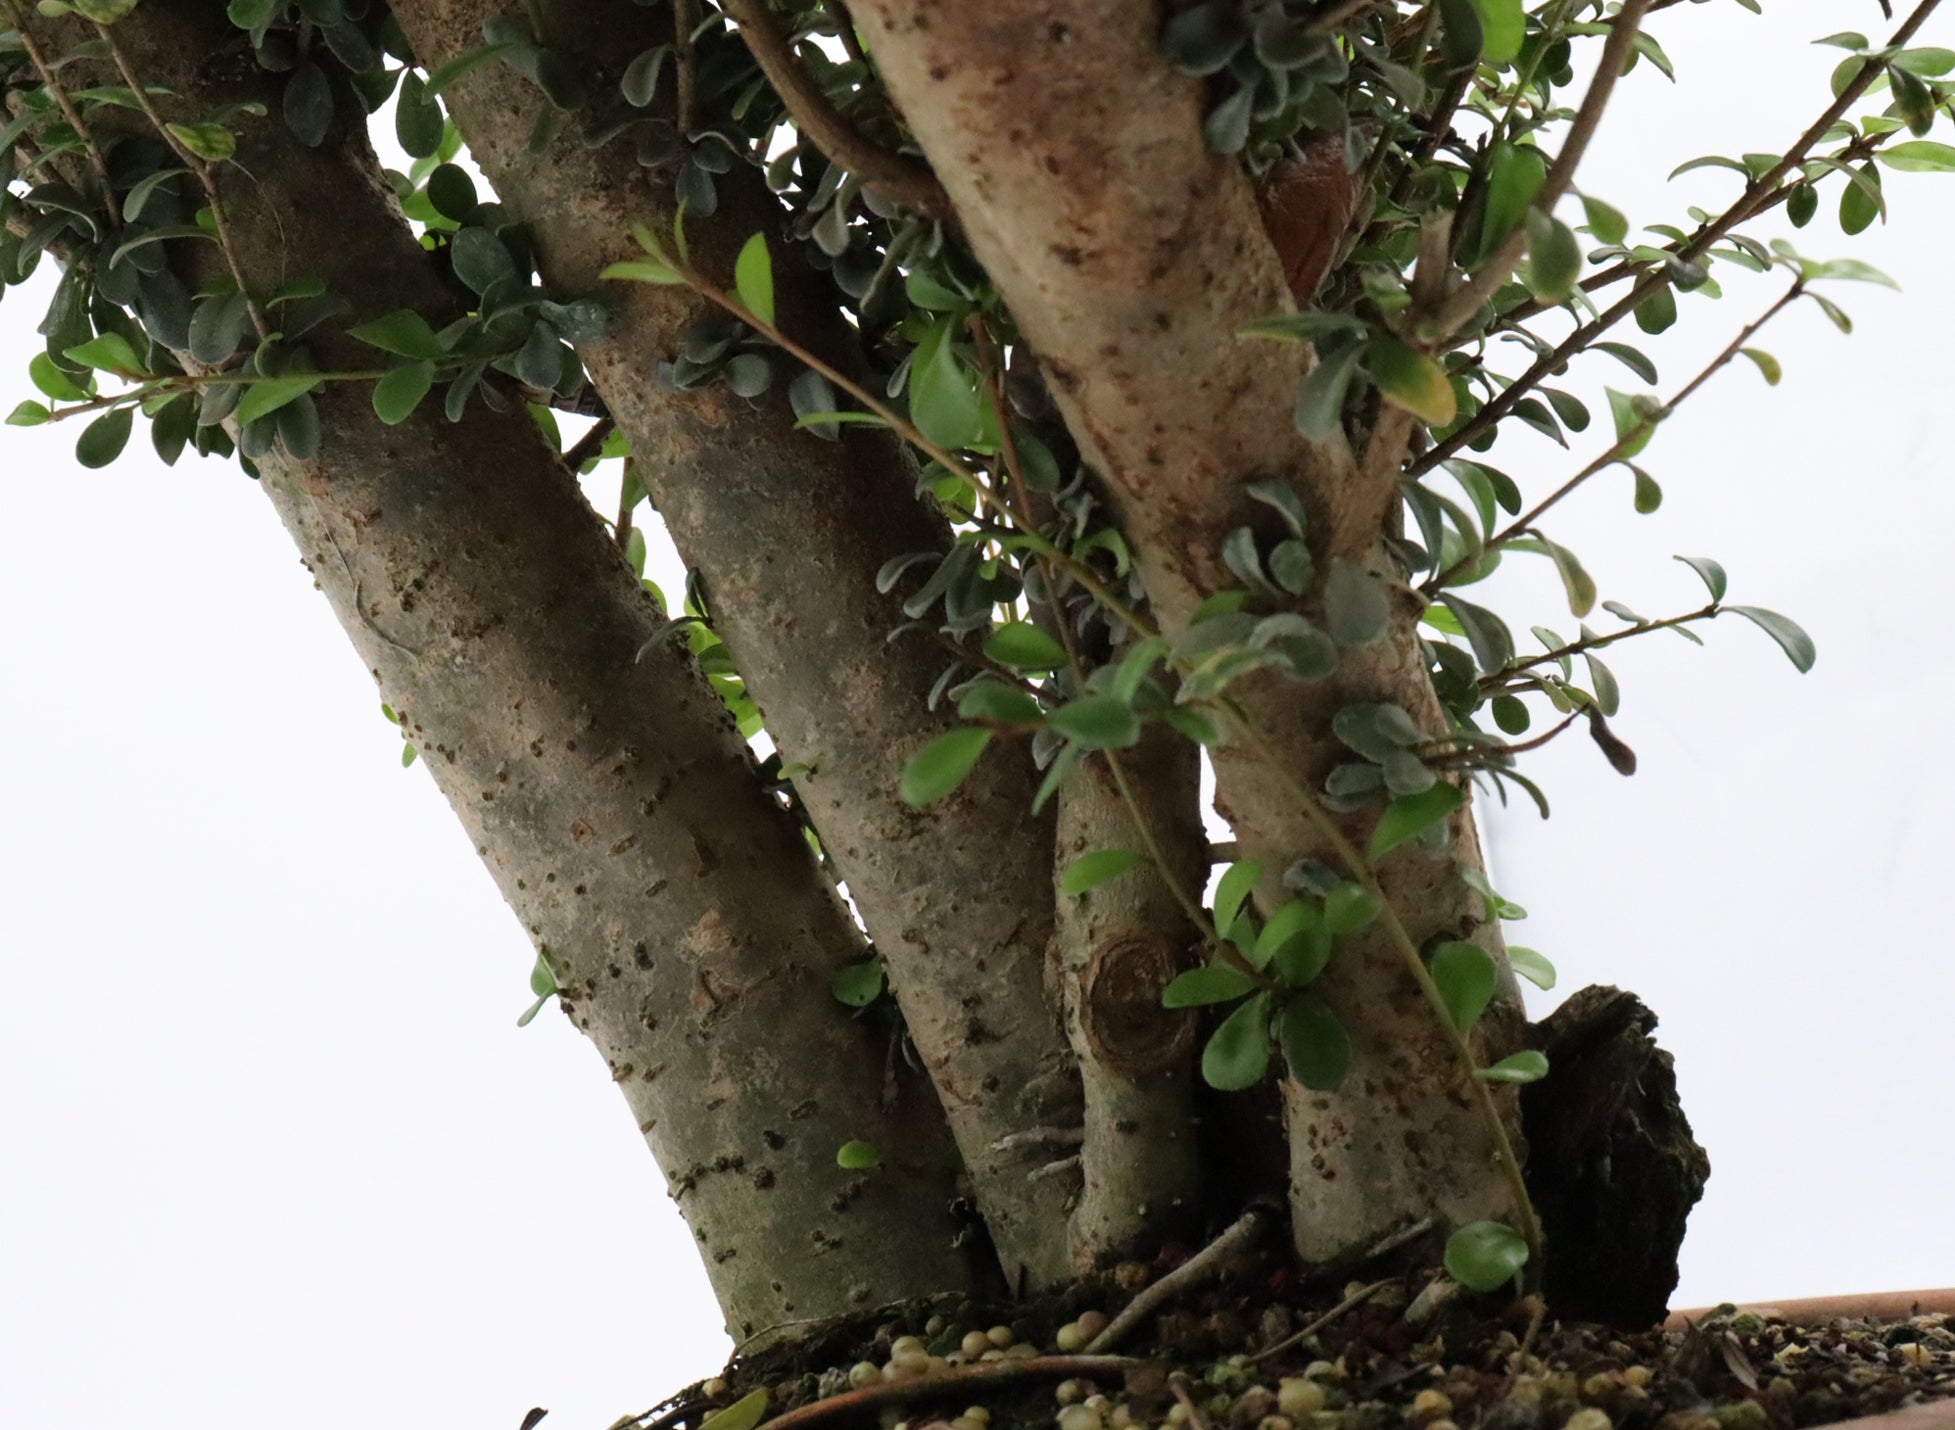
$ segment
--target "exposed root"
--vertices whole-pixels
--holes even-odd
[[[927,1399],[964,1397],[973,1390],[989,1390],[1023,1381],[1047,1378],[1088,1377],[1126,1371],[1148,1363],[1136,1358],[1089,1354],[1027,1357],[965,1366],[944,1372],[852,1390],[801,1406],[767,1421],[768,1430],[802,1430],[840,1417],[845,1419],[876,1408]]]
[[[1122,1340],[1166,1301],[1214,1273],[1231,1257],[1251,1245],[1271,1219],[1269,1211],[1260,1207],[1253,1207],[1207,1246],[1177,1268],[1142,1290],[1086,1348],[1088,1355],[1105,1353]]]

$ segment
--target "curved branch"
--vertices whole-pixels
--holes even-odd
[[[793,47],[760,0],[725,0],[723,8],[737,24],[742,38],[759,67],[786,106],[800,132],[834,162],[899,203],[927,217],[946,222],[954,217],[950,200],[927,163],[880,147],[859,134],[828,98],[795,56]]]

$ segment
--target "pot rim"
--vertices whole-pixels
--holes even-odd
[[[1737,1309],[1765,1316],[1775,1316],[1794,1323],[1808,1324],[1838,1319],[1904,1320],[1917,1314],[1955,1314],[1955,1287],[1892,1291],[1737,1303]],[[1670,1312],[1664,1323],[1665,1329],[1682,1329],[1691,1322],[1706,1318],[1719,1308],[1712,1306]]]

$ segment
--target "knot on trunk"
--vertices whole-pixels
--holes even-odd
[[[1078,978],[1078,1016],[1080,1028],[1095,1061],[1120,1076],[1136,1080],[1185,1060],[1196,1037],[1196,1018],[1192,1011],[1162,1008],[1161,992],[1183,967],[1182,949],[1164,938],[1118,937],[1095,946]]]

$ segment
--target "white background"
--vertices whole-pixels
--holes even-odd
[[[371,686],[254,484],[217,462],[160,468],[142,443],[107,473],[74,466],[69,428],[4,433],[0,740],[13,768],[1,841],[0,1359],[11,1420],[61,1430],[134,1413],[160,1426],[504,1426],[538,1403],[563,1427],[600,1427],[718,1365],[727,1347],[687,1237],[597,1057],[553,1014],[518,1032],[531,953],[423,770],[403,771]],[[1955,1283],[1946,1105],[1955,1074],[1945,811],[1955,793],[1941,729],[1955,694],[1944,647],[1955,514],[1943,425],[1955,391],[1954,179],[1891,175],[1892,226],[1848,242],[1824,209],[1801,246],[1879,263],[1907,289],[1840,288],[1859,329],[1849,340],[1803,309],[1760,339],[1787,367],[1777,391],[1735,367],[1661,433],[1645,459],[1669,495],[1659,515],[1632,519],[1626,476],[1601,477],[1551,525],[1613,596],[1655,617],[1702,603],[1701,587],[1668,553],[1715,554],[1732,572],[1732,598],[1786,609],[1817,638],[1820,664],[1800,679],[1761,633],[1727,619],[1701,651],[1661,634],[1616,650],[1626,701],[1617,728],[1643,759],[1635,779],[1618,779],[1577,734],[1532,765],[1557,802],[1550,824],[1522,811],[1490,820],[1500,884],[1533,913],[1514,934],[1559,962],[1565,990],[1594,980],[1633,986],[1656,1008],[1714,1176],[1685,1248],[1680,1303]],[[1802,42],[1839,25],[1879,26],[1874,1],[1769,3],[1765,20],[1725,3],[1665,11],[1653,24],[1686,82],[1636,70],[1585,171],[1590,187],[1646,223],[1734,193],[1732,174],[1663,175],[1699,152],[1779,148],[1817,112],[1835,53]],[[1654,344],[1669,393],[1783,282],[1731,274],[1722,304],[1687,297],[1677,339]],[[1607,443],[1595,428],[1566,457],[1543,444],[1503,443],[1499,460],[1541,492]],[[23,396],[38,295],[14,293],[0,316],[8,405]],[[1551,577],[1533,573],[1531,617],[1570,629]],[[1634,384],[1601,357],[1574,384]],[[1955,45],[1947,19],[1921,38]]]

